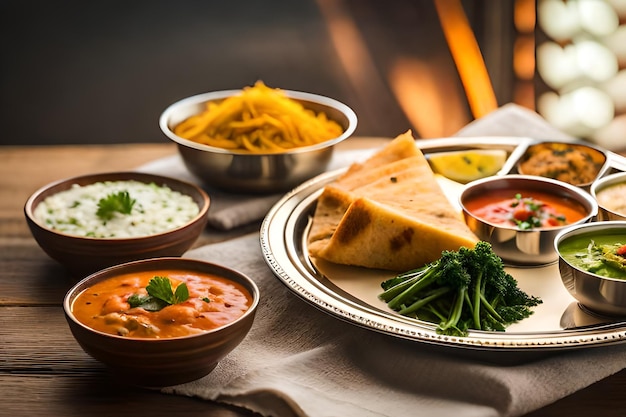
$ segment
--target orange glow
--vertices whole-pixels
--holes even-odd
[[[514,45],[513,62],[514,71],[517,77],[524,80],[530,80],[534,77],[535,65],[535,60],[534,56],[535,52],[535,44],[533,36],[519,36],[516,40]]]
[[[387,87],[383,78],[377,69],[366,43],[349,11],[343,6],[341,1],[333,0],[316,0],[321,12],[324,16],[334,48],[337,53],[339,60],[351,83],[352,89],[362,103],[379,103],[386,100],[391,104],[393,99],[387,92]],[[361,114],[365,117],[374,117],[375,115]],[[366,111],[369,107],[365,106],[362,111]]]
[[[446,40],[455,63],[462,83],[464,87],[470,107],[475,118],[479,118],[496,109],[498,105],[488,72],[479,47],[463,9],[460,0],[435,0],[435,4]]]
[[[466,112],[462,104],[464,100],[452,83],[447,82],[440,77],[437,69],[416,59],[403,58],[396,61],[392,67],[389,76],[391,87],[394,92],[401,107],[409,120],[421,138],[431,138],[451,135],[469,122]]]
[[[535,0],[516,0],[514,4],[514,25],[518,32],[525,33],[533,33],[534,31],[536,21],[535,10]]]

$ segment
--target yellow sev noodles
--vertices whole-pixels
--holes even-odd
[[[338,137],[343,133],[343,128],[336,122],[329,119],[324,112],[316,113],[286,96],[282,90],[267,87],[263,82],[259,81],[253,86],[244,88],[241,94],[229,97],[218,103],[208,102],[206,110],[183,121],[174,128],[174,133],[181,137],[211,146],[234,150],[244,150],[254,153],[271,153],[314,144]]]

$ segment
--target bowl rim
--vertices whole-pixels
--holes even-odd
[[[65,294],[63,300],[63,309],[67,318],[84,330],[101,337],[125,343],[131,343],[136,342],[140,343],[167,344],[183,340],[187,340],[210,335],[232,327],[256,313],[261,297],[258,285],[247,275],[230,267],[198,259],[179,257],[157,257],[127,262],[111,266],[92,273],[74,284]],[[214,268],[238,276],[252,289],[250,293],[252,301],[248,309],[239,317],[219,327],[198,333],[184,336],[161,338],[144,338],[119,336],[97,330],[81,322],[73,315],[72,308],[73,300],[81,293],[91,286],[89,282],[93,280],[97,282],[108,279],[108,277],[97,280],[102,275],[118,273],[123,274],[125,270],[144,263],[147,270],[156,269],[151,267],[164,263],[180,263],[190,265],[203,266],[209,268]],[[180,270],[198,271],[193,268],[182,266]]]
[[[565,182],[546,177],[523,174],[509,174],[505,175],[497,175],[476,180],[464,185],[462,190],[457,200],[461,208],[463,213],[491,227],[523,233],[559,231],[570,226],[584,224],[593,218],[597,216],[599,208],[596,200],[590,194],[579,187]],[[524,230],[517,227],[504,224],[498,224],[487,221],[480,217],[476,216],[467,209],[463,201],[464,197],[475,188],[486,183],[500,182],[506,180],[519,180],[550,184],[554,186],[563,188],[581,198],[590,206],[590,209],[584,217],[576,222],[568,225],[553,227],[540,227]]]
[[[93,173],[69,177],[56,180],[44,185],[32,193],[26,201],[23,210],[27,218],[34,224],[42,230],[53,235],[65,238],[76,239],[84,239],[90,241],[107,242],[117,241],[115,242],[141,241],[155,238],[177,232],[187,228],[206,218],[211,204],[211,197],[199,186],[190,182],[167,176],[137,171],[111,171],[107,172]],[[107,180],[109,176],[116,177],[130,177],[125,180],[135,180],[146,183],[148,182],[136,178],[138,177],[155,180],[155,182],[161,181],[166,185],[173,183],[193,189],[201,197],[202,205],[198,205],[199,210],[198,214],[181,226],[158,233],[142,236],[111,238],[112,237],[104,238],[67,234],[48,227],[37,219],[34,214],[35,207],[34,203],[43,193],[66,184],[72,185],[75,182],[89,179],[93,177],[98,179],[90,182],[90,184]],[[125,181],[121,178],[117,178],[110,181]],[[60,190],[51,194],[52,195],[65,190]]]
[[[574,233],[580,231],[580,234],[586,234],[584,229],[595,228],[600,228],[600,230],[616,229],[623,230],[626,234],[626,220],[623,221],[615,220],[599,221],[588,223],[570,225],[563,229],[555,236],[553,243],[555,251],[558,255],[559,259],[570,267],[580,272],[595,278],[616,282],[624,282],[626,286],[626,279],[615,278],[603,276],[583,269],[577,266],[572,264],[562,257],[561,253],[559,250],[559,244],[565,239],[569,237],[570,233]],[[602,227],[608,227],[608,229],[602,229]]]
[[[290,98],[306,101],[331,107],[341,112],[348,119],[348,125],[340,136],[313,145],[298,147],[280,152],[253,153],[241,150],[230,150],[203,144],[183,138],[175,134],[169,126],[169,120],[173,112],[181,106],[204,103],[213,100],[223,99],[241,93],[244,89],[235,89],[231,90],[223,90],[197,94],[179,100],[169,105],[161,114],[159,118],[159,126],[162,132],[170,139],[179,145],[203,151],[208,151],[220,154],[257,157],[296,154],[318,150],[330,147],[350,137],[356,129],[358,119],[356,113],[347,105],[335,99],[317,94],[293,90],[279,89]]]
[[[619,183],[626,183],[626,171],[622,171],[609,174],[601,178],[599,178],[591,184],[590,193],[597,202],[598,192],[612,185],[615,185]],[[626,214],[617,212],[606,207],[598,202],[598,206],[603,210],[616,216],[618,216],[626,219]]]

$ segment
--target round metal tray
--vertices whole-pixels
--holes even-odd
[[[388,308],[377,296],[381,292],[380,283],[394,274],[384,272],[311,260],[308,255],[306,239],[309,225],[317,199],[325,185],[333,181],[343,170],[325,173],[304,183],[287,194],[273,206],[262,223],[260,237],[262,250],[267,263],[277,277],[298,296],[329,314],[358,326],[400,338],[442,347],[458,348],[462,350],[497,352],[527,352],[538,353],[621,343],[626,341],[626,319],[612,319],[591,314],[578,304],[562,286],[557,263],[533,268],[506,268],[516,278],[521,288],[530,294],[541,297],[544,303],[536,307],[531,317],[511,326],[504,332],[471,331],[467,337],[454,337],[437,334],[434,324],[402,316]],[[480,138],[453,138],[422,140],[416,142],[425,154],[436,152],[465,149],[505,149],[510,155],[499,175],[505,175],[514,171],[515,164],[528,146],[537,142],[529,138],[497,137]],[[608,151],[608,160],[602,174],[617,170],[626,170],[626,159]]]

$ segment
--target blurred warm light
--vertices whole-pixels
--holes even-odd
[[[523,33],[531,33],[534,31],[536,22],[535,5],[535,0],[516,0],[514,6],[514,24],[517,31]]]
[[[602,91],[592,87],[583,87],[559,96],[556,92],[548,92],[541,95],[538,99],[538,110],[548,121],[556,127],[575,136],[582,137],[588,137],[596,130],[609,123],[614,118],[614,108],[610,97]]]
[[[604,43],[609,50],[616,56],[619,65],[626,68],[626,24],[618,27],[614,33],[608,35],[603,38]],[[626,21],[626,15],[625,18]]]
[[[535,52],[535,45],[534,38],[530,36],[519,36],[514,43],[513,63],[514,73],[519,79],[526,80],[532,80],[535,72],[535,60],[534,56]]]
[[[488,72],[482,57],[480,49],[464,11],[460,0],[435,0],[435,5],[443,31],[462,83],[464,87],[471,111],[475,118],[479,118],[497,108],[497,102]]]
[[[577,1],[580,24],[583,31],[593,36],[604,36],[614,32],[619,25],[619,19],[615,10],[605,1],[589,0]]]
[[[582,138],[591,140],[610,149],[626,150],[626,130],[618,133],[624,125],[622,114],[626,111],[626,26],[622,23],[626,15],[626,0],[539,0],[537,4],[539,28],[550,38],[536,47],[537,73],[551,90],[538,96],[537,109],[546,119],[567,133]]]
[[[436,68],[416,59],[403,58],[396,61],[393,65],[390,72],[390,85],[407,117],[422,138],[429,138],[447,136],[451,135],[468,122],[465,110],[462,104],[466,100],[459,93],[452,83],[447,82],[440,77]]]
[[[616,76],[605,83],[601,85],[603,91],[610,96],[615,106],[616,112],[621,113],[626,113],[626,69],[622,69]],[[626,141],[626,135],[625,137],[625,143]]]
[[[580,31],[580,25],[578,17],[578,12],[576,8],[575,2],[558,0],[538,0],[537,11],[538,22],[543,31],[551,38],[557,41],[566,40],[570,39]]]
[[[318,5],[325,19],[332,42],[342,66],[346,72],[353,89],[361,102],[366,103],[382,102],[392,100],[383,93],[387,91],[384,79],[378,71],[366,43],[353,18],[346,10],[341,1],[333,0],[317,0]],[[362,117],[374,117],[370,114],[361,114]],[[369,109],[365,106],[364,110]]]

